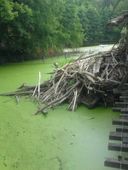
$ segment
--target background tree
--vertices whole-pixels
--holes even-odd
[[[83,33],[82,26],[80,22],[80,18],[78,16],[78,9],[76,5],[75,1],[71,0],[66,0],[64,10],[63,10],[61,22],[62,30],[64,45],[64,47],[76,47],[82,45],[83,39]]]
[[[55,0],[5,0],[0,0],[0,62],[17,61],[23,60],[42,57],[44,55],[48,56],[55,55],[58,50],[67,47],[75,47],[105,43],[112,43],[116,42],[119,37],[120,33],[120,29],[115,28],[112,30],[106,27],[108,21],[114,16],[119,14],[123,9],[128,10],[128,5],[127,0],[122,0],[119,4],[119,0]]]

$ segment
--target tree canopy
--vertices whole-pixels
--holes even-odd
[[[118,4],[119,0],[35,0],[0,0],[0,62],[10,61],[14,61],[26,59],[34,57],[41,57],[44,55],[54,55],[55,51],[67,47],[77,47],[81,46],[92,45],[102,43],[112,43],[116,41],[119,37],[119,28],[110,29],[106,26],[108,21],[114,16],[119,13],[123,10],[128,10],[128,5],[127,0],[123,0]]]

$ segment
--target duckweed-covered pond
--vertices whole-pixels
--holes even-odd
[[[81,106],[74,112],[70,112],[66,110],[67,105],[65,104],[61,105],[50,111],[46,118],[42,115],[33,116],[32,113],[36,111],[37,105],[28,99],[22,98],[18,105],[15,100],[15,99],[7,97],[0,97],[0,170],[102,170],[113,169],[104,167],[104,161],[106,157],[114,157],[115,153],[107,150],[109,130],[112,130],[112,118],[118,117],[118,113],[112,112],[110,108],[105,108],[101,107],[91,110],[87,109],[85,106]],[[62,64],[67,63],[67,59],[59,57],[60,58],[53,58],[42,61],[34,61],[0,66],[0,93],[16,90],[21,84],[25,83],[33,85],[37,83],[38,79],[38,72],[41,71],[42,75],[42,81],[49,78],[51,74],[46,74],[53,70],[52,62],[58,62]]]

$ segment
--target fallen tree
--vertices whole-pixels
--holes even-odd
[[[50,80],[44,82],[44,83],[40,84],[40,73],[39,76],[39,81],[37,86],[29,86],[23,85],[16,91],[12,93],[4,94],[2,95],[13,96],[29,96],[37,100],[41,105],[40,109],[34,114],[37,114],[41,112],[44,113],[48,110],[46,109],[52,108],[60,104],[65,101],[69,103],[68,109],[74,111],[78,105],[82,103],[91,108],[95,107],[99,102],[105,105],[112,105],[116,97],[113,92],[113,89],[119,88],[124,84],[128,84],[128,13],[126,13],[110,21],[108,25],[114,25],[123,24],[123,28],[121,38],[118,44],[112,48],[110,52],[97,53],[86,56],[83,55],[71,63],[69,63],[60,68],[56,66],[55,70],[52,75]]]

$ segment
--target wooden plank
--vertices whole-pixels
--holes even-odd
[[[120,115],[121,120],[122,119],[124,119],[128,120],[128,116],[126,115]]]
[[[117,151],[128,152],[128,144],[124,144],[114,143],[109,143],[108,145],[108,149],[113,151]]]
[[[128,170],[128,161],[124,160],[118,160],[110,158],[109,158],[105,160],[104,165],[108,167],[114,168],[118,168],[124,170]]]
[[[112,110],[115,111],[121,111],[122,109],[122,107],[112,107]]]
[[[115,94],[119,94],[123,96],[127,96],[128,94],[128,90],[113,90],[114,95]]]
[[[128,96],[122,96],[124,95],[120,96],[120,99],[124,99],[123,100],[125,99],[128,100]]]
[[[120,107],[125,108],[123,107],[128,107],[128,101],[124,101],[120,102],[115,102],[114,106],[115,105],[114,107]]]
[[[121,132],[128,133],[128,126],[122,126],[124,127],[121,126],[116,128],[116,132]]]
[[[128,138],[128,134],[127,133],[117,132],[110,132],[109,137],[110,140],[119,140],[120,141],[124,139],[122,138]]]
[[[113,125],[119,125],[128,126],[128,120],[126,119],[114,119],[112,122]]]
[[[119,101],[114,103],[116,104],[119,105],[117,104],[124,105],[128,105],[128,101]]]
[[[121,88],[123,90],[127,90],[128,88],[128,83],[124,84]]]
[[[128,96],[128,90],[122,90],[122,92],[121,90],[119,94],[121,94],[123,96]]]
[[[121,111],[123,113],[128,113],[128,107],[124,108],[122,108]]]
[[[120,99],[128,99],[128,95],[126,96],[127,95],[122,95],[121,94]]]
[[[121,113],[120,116],[128,117],[128,113],[124,114],[126,113]]]
[[[128,144],[128,137],[124,137],[122,140],[123,145],[124,144]]]
[[[126,89],[114,89],[113,92],[115,94],[121,94],[125,96],[128,95],[128,90]]]

